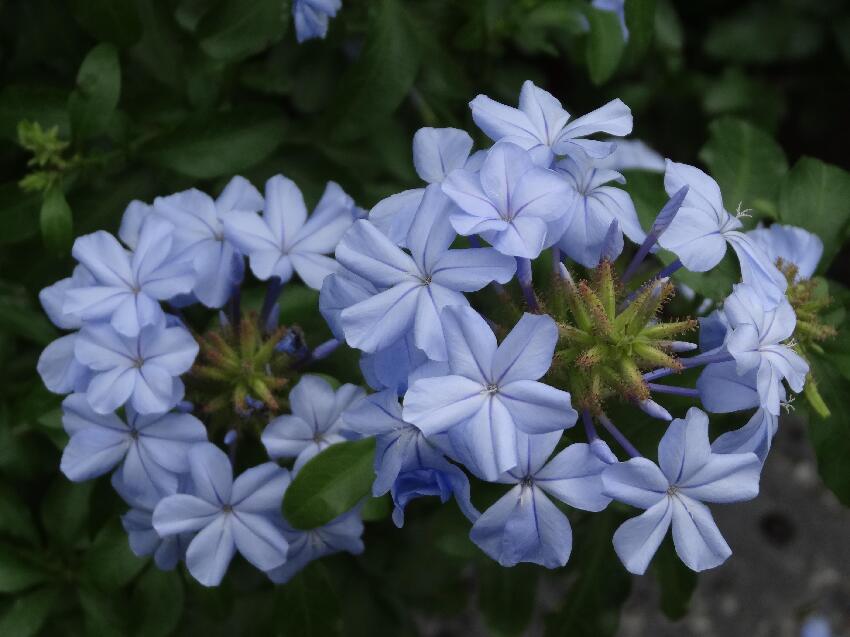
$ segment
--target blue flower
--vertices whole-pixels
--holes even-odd
[[[152,518],[155,507],[163,497],[184,491],[187,481],[185,473],[173,490],[165,494],[159,494],[150,492],[140,493],[128,489],[121,479],[120,473],[113,473],[112,483],[117,492],[131,508],[121,518],[122,526],[127,533],[131,551],[138,557],[152,556],[157,567],[162,570],[172,570],[184,557],[193,533],[185,533],[161,537],[154,528]]]
[[[364,545],[362,540],[363,526],[359,506],[317,529],[305,530],[294,529],[284,522],[283,534],[289,545],[286,563],[266,573],[272,581],[279,584],[285,583],[312,561],[335,553],[346,552],[356,555],[363,553]]]
[[[809,368],[808,363],[790,347],[783,343],[792,336],[796,325],[796,316],[788,301],[784,299],[775,307],[766,307],[764,299],[758,291],[746,284],[738,284],[724,303],[724,311],[730,326],[725,345],[737,364],[737,371],[739,375],[755,370],[757,374],[757,389],[761,403],[771,414],[778,415],[782,398],[782,379],[786,380],[794,392],[802,392]]]
[[[165,413],[184,397],[184,386],[179,376],[190,369],[199,350],[198,344],[184,327],[145,326],[137,337],[124,337],[107,324],[86,325],[79,333],[75,346],[76,359],[94,373],[86,391],[87,400],[95,412],[102,414],[110,413],[128,401],[136,412],[143,414]]]
[[[797,280],[803,280],[811,278],[814,273],[823,254],[823,243],[818,236],[801,228],[789,225],[774,224],[767,228],[760,227],[745,234],[761,249],[772,263],[776,263],[777,259],[782,259],[784,263],[795,265],[798,269]]]
[[[354,274],[370,282],[380,292],[342,310],[339,317],[347,344],[369,353],[388,347],[412,330],[416,346],[433,360],[447,360],[446,344],[439,316],[441,309],[450,305],[469,305],[463,293],[479,290],[494,280],[503,283],[511,279],[516,269],[515,261],[489,248],[449,250],[455,234],[445,218],[448,201],[443,198],[426,196],[419,207],[409,238],[410,255],[401,250],[368,221],[359,220],[343,238],[336,250],[337,260]]]
[[[48,390],[55,393],[64,394],[76,391],[84,391],[91,377],[90,371],[75,358],[74,352],[77,336],[75,332],[60,337],[51,342],[43,351],[37,363],[37,370]],[[83,265],[77,265],[71,277],[67,277],[40,291],[39,300],[52,323],[63,330],[78,330],[84,321],[78,316],[63,311],[66,293],[70,289],[94,285],[94,278]]]
[[[722,434],[715,439],[711,446],[713,453],[722,454],[753,452],[761,462],[764,463],[770,450],[773,438],[778,428],[778,418],[779,417],[760,407],[743,427]]]
[[[195,283],[195,274],[191,264],[175,254],[173,243],[173,225],[152,217],[143,225],[136,248],[132,253],[124,249],[115,237],[102,231],[80,237],[75,242],[71,253],[95,279],[90,285],[72,286],[65,290],[62,313],[76,316],[85,322],[107,320],[122,335],[134,337],[146,326],[164,324],[165,317],[159,302],[190,291]]]
[[[126,422],[115,414],[99,414],[92,410],[84,394],[72,394],[63,401],[63,425],[70,438],[63,452],[60,469],[72,481],[83,481],[102,475],[117,467],[128,492],[166,494],[176,490],[178,475],[188,470],[187,452],[192,445],[206,440],[206,430],[203,424],[191,414],[175,413],[146,416],[138,414],[130,407],[126,407]]]
[[[237,549],[252,564],[261,570],[268,571],[281,566],[286,560],[288,544],[280,528],[280,508],[283,495],[290,481],[289,472],[270,462],[246,470],[234,481],[230,462],[225,453],[211,443],[201,443],[190,449],[188,456],[191,478],[190,493],[170,495],[157,504],[153,514],[153,524],[159,536],[166,537],[192,532],[196,533],[186,551],[186,565],[192,576],[205,586],[219,585]]]
[[[658,243],[664,248],[673,252],[687,269],[696,272],[705,272],[715,267],[725,255],[727,243],[733,248],[739,260],[743,281],[755,287],[772,304],[778,304],[783,299],[787,283],[784,277],[758,245],[748,236],[739,231],[742,225],[738,218],[729,214],[724,207],[720,189],[716,181],[698,168],[668,160],[665,175],[665,189],[671,197],[684,186],[689,186],[684,202],[671,223],[660,237]]]
[[[119,235],[130,246],[134,246],[134,237],[141,218],[149,214],[165,219],[175,226],[175,244],[179,252],[192,263],[197,275],[197,281],[192,291],[194,296],[207,307],[216,308],[222,307],[231,296],[234,285],[243,279],[244,265],[242,257],[230,242],[225,239],[222,221],[225,215],[234,211],[255,212],[263,208],[263,198],[254,186],[241,176],[233,177],[216,200],[196,188],[155,199],[152,206],[136,205],[127,206]]]
[[[442,184],[443,191],[458,205],[449,213],[449,220],[458,233],[466,236],[479,234],[503,254],[532,259],[538,257],[541,251],[559,240],[569,220],[568,213],[577,194],[567,181],[551,170],[535,165],[529,153],[513,143],[500,142],[490,149],[479,172],[462,169],[454,170]]]
[[[631,133],[633,123],[630,109],[621,100],[616,99],[585,115],[570,121],[571,116],[554,96],[526,80],[521,89],[518,109],[501,104],[484,95],[479,95],[470,102],[474,121],[483,132],[494,141],[509,141],[530,151],[539,165],[549,167],[555,155],[574,156],[579,153],[600,159],[612,153],[615,143],[585,139],[590,135],[600,132],[622,137]]]
[[[600,262],[611,222],[616,220],[618,225],[617,233],[614,239],[615,247],[607,257],[613,260],[623,251],[623,233],[632,241],[640,245],[646,237],[638,219],[634,204],[629,194],[624,189],[603,185],[611,181],[625,183],[625,178],[619,173],[612,170],[597,168],[592,161],[581,157],[563,159],[557,163],[556,170],[562,173],[578,194],[573,203],[573,208],[567,215],[569,222],[557,245],[570,258],[589,268],[595,267]]]
[[[407,387],[409,374],[429,360],[425,353],[415,345],[415,338],[413,332],[407,332],[392,343],[374,352],[361,354],[360,365],[361,371],[368,384],[375,390],[391,388],[398,393],[404,393]],[[319,300],[319,309],[337,339],[341,341],[345,340],[341,317],[343,310],[377,295],[379,291],[372,283],[343,268],[341,271],[326,278],[323,284]]]
[[[450,375],[418,379],[408,390],[404,398],[404,420],[413,424],[430,437],[448,430],[453,445],[469,450],[478,472],[490,481],[518,465],[517,430],[532,434],[563,430],[575,424],[577,413],[570,405],[570,394],[536,381],[549,369],[558,336],[556,324],[549,316],[525,314],[499,346],[491,328],[475,310],[465,307],[448,307],[441,313],[448,349]]]
[[[335,17],[342,5],[341,0],[294,0],[292,8],[297,40],[300,44],[307,40],[318,38],[324,39],[327,33],[330,18]]]
[[[419,177],[428,184],[427,190],[440,190],[440,184],[455,169],[464,168],[475,170],[469,154],[473,145],[472,138],[465,131],[453,128],[426,128],[418,129],[413,140],[413,158],[416,171]],[[386,198],[375,205],[369,214],[369,220],[399,246],[406,247],[408,234],[417,210],[425,194],[426,188],[417,188],[404,191]]]
[[[473,522],[479,514],[471,502],[469,482],[462,470],[447,461],[439,447],[432,441],[427,440],[420,430],[402,419],[402,409],[394,391],[388,390],[367,397],[342,415],[349,428],[365,436],[374,436],[376,440],[375,466],[376,478],[372,488],[372,495],[377,497],[390,492],[394,503],[393,522],[399,527],[403,526],[405,506],[414,498],[437,495],[444,503],[454,496],[462,512]]]
[[[752,499],[757,496],[761,463],[753,453],[729,454],[712,453],[708,437],[708,418],[701,410],[691,407],[685,419],[672,420],[658,447],[658,465],[643,457],[633,458],[626,462],[609,466],[602,474],[605,493],[612,498],[639,508],[646,509],[644,513],[623,523],[616,531],[613,539],[615,550],[628,571],[635,574],[643,574],[672,524],[674,545],[681,560],[692,570],[700,571],[721,565],[731,554],[731,550],[721,534],[704,502],[727,503]]]
[[[288,282],[295,271],[308,287],[320,290],[324,277],[338,269],[336,262],[326,255],[332,253],[340,239],[353,222],[354,201],[334,182],[329,182],[321,199],[309,219],[303,196],[295,183],[279,174],[266,182],[264,215],[246,212],[233,212],[224,216],[225,235],[238,249],[248,256],[252,272],[262,281],[276,276],[282,282]]]
[[[341,413],[366,395],[363,389],[351,384],[344,384],[336,391],[320,376],[304,375],[289,393],[289,401],[292,414],[279,416],[271,421],[262,434],[262,442],[271,458],[297,458],[292,471],[297,472],[307,462],[317,454],[332,444],[345,440]]]
[[[602,511],[612,499],[602,494],[601,473],[608,465],[594,455],[588,444],[572,444],[547,461],[560,440],[560,431],[551,434],[533,435],[520,434],[518,438],[519,465],[500,478],[499,482],[516,485],[482,514],[472,527],[469,538],[502,566],[510,567],[522,562],[539,564],[548,568],[556,568],[565,565],[570,555],[572,546],[572,532],[568,519],[551,500],[550,496],[573,507],[589,511]]]

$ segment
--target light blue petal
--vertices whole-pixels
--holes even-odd
[[[196,535],[189,545],[186,555],[186,565],[191,575],[204,586],[216,586],[220,584],[236,551],[230,517],[226,515],[220,515]]]
[[[453,170],[463,167],[472,149],[473,141],[468,132],[454,128],[439,128],[423,127],[416,131],[413,140],[413,159],[417,174],[424,181],[428,183],[440,182]]]
[[[618,556],[627,570],[631,573],[638,575],[643,575],[670,527],[673,514],[673,507],[669,498],[665,496],[642,514],[623,523],[614,534],[613,543]]]
[[[569,393],[536,381],[524,380],[517,380],[500,387],[494,398],[506,408],[515,426],[528,434],[540,434],[567,429],[575,424],[578,414],[571,406]]]
[[[260,570],[267,571],[282,565],[286,559],[288,543],[279,529],[264,515],[239,511],[231,514],[231,524],[233,540],[239,552],[252,564]]]
[[[697,572],[716,567],[725,562],[732,552],[716,525],[708,508],[696,501],[685,496],[672,497],[672,516],[673,538],[677,554],[688,567]]]
[[[611,498],[603,494],[602,472],[608,467],[607,463],[599,459],[587,444],[577,443],[570,445],[559,453],[540,470],[534,474],[534,483],[551,495],[573,507],[588,511],[601,511],[610,503]]]
[[[557,326],[549,315],[537,315],[525,313],[499,346],[492,358],[492,370],[489,376],[492,381],[501,386],[520,380],[539,380],[550,368],[558,336]]]
[[[568,520],[538,488],[517,485],[476,520],[469,537],[486,553],[503,566],[509,567],[521,562],[536,563],[551,569],[566,565],[572,548],[572,533]]]
[[[670,485],[667,479],[658,466],[646,458],[638,457],[620,463],[611,465],[603,471],[602,476],[605,495],[617,500],[636,507],[647,509],[653,506],[662,499],[667,497],[667,490]]]

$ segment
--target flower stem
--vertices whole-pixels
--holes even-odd
[[[619,429],[603,414],[598,417],[603,426],[625,451],[633,458],[643,457],[639,452]]]
[[[539,313],[540,309],[538,301],[534,292],[532,281],[531,261],[528,259],[517,257],[517,277],[523,296],[530,311],[534,313]]]
[[[272,312],[283,288],[283,284],[279,277],[273,277],[269,279],[265,297],[259,318],[259,325],[265,328]]]
[[[698,398],[700,394],[696,389],[678,387],[653,383],[648,383],[647,385],[651,391],[666,394],[682,396],[687,397]]]

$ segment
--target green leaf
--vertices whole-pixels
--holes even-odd
[[[610,509],[584,519],[581,527],[577,526],[574,546],[582,548],[573,554],[566,572],[575,574],[575,579],[562,598],[564,603],[560,609],[546,617],[545,637],[612,637],[617,631],[621,606],[629,595],[631,584],[631,576],[623,567],[615,553],[611,541],[612,534],[622,518]]]
[[[850,464],[847,459],[850,458],[850,409],[847,402],[847,396],[850,391],[850,383],[834,365],[829,357],[812,354],[809,361],[812,367],[812,373],[819,391],[831,413],[830,417],[825,419],[813,414],[809,417],[809,436],[816,454],[819,474],[824,483],[845,506],[850,506]],[[826,352],[832,352],[827,343]]]
[[[104,42],[108,42],[120,47],[130,46],[140,38],[142,30],[139,15],[134,3],[130,0],[71,0],[70,5],[75,18],[85,30],[97,39]]]
[[[20,551],[14,546],[7,544],[0,544],[0,593],[17,593],[47,581],[49,576],[44,569],[20,556]]]
[[[29,340],[41,346],[47,345],[59,335],[41,311],[32,307],[18,299],[0,296],[0,331]]]
[[[353,508],[363,498],[369,496],[375,476],[373,467],[375,446],[375,438],[367,438],[362,440],[335,444],[329,447],[309,461],[301,469],[286,491],[283,502],[283,515],[294,528],[309,529],[320,527]]]
[[[655,12],[656,4],[655,0],[625,0],[625,19],[629,32],[629,40],[626,46],[626,57],[632,63],[641,59],[646,53],[653,39],[655,28]]]
[[[779,221],[802,227],[818,235],[824,243],[824,254],[819,266],[819,271],[824,271],[838,252],[846,237],[850,218],[850,173],[840,168],[813,158],[802,157],[792,168],[781,185],[779,200]]]
[[[32,518],[30,510],[26,503],[22,500],[16,491],[6,484],[0,483],[0,534],[1,534],[33,544],[38,543],[39,535]]]
[[[198,27],[201,48],[212,58],[223,61],[239,61],[263,50],[282,39],[286,34],[290,20],[289,3],[282,0],[223,0],[206,13]]]
[[[488,560],[481,569],[479,580],[480,584],[478,600],[480,609],[490,634],[496,637],[510,637],[522,634],[530,623],[535,606],[539,575],[539,567],[527,564],[519,564],[511,568],[505,568],[494,561]]]
[[[121,86],[121,68],[116,48],[110,44],[99,44],[90,51],[81,64],[77,77],[77,87],[69,97],[68,106],[74,138],[79,141],[91,138],[101,134],[106,130],[119,101]]]
[[[733,212],[741,203],[743,208],[751,208],[776,218],[776,201],[781,180],[788,171],[788,165],[783,151],[770,135],[746,121],[730,118],[725,118],[710,123],[710,139],[700,152],[700,159],[708,165],[710,174],[720,185],[726,209]]]
[[[78,598],[84,612],[87,635],[94,637],[125,637],[129,633],[126,611],[117,599],[98,591],[94,591],[86,587],[78,588]]]
[[[677,555],[672,544],[672,540],[668,538],[661,546],[652,561],[653,568],[661,589],[660,605],[662,610],[667,617],[673,620],[681,619],[687,613],[691,598],[697,584],[697,574],[686,566]]]
[[[618,67],[625,48],[625,44],[618,16],[614,12],[588,7],[587,13],[590,29],[586,47],[586,53],[589,75],[594,84],[600,85],[610,79]]]
[[[355,64],[346,72],[340,84],[335,102],[338,106],[329,114],[328,121],[333,130],[332,138],[338,141],[348,141],[366,136],[395,111],[407,94],[414,82],[419,68],[420,54],[416,38],[402,3],[397,0],[376,0],[369,3],[369,24],[363,49]]]
[[[0,619],[0,635],[5,635],[17,637],[33,637],[39,633],[51,612],[56,605],[59,592],[54,589],[42,589],[16,597],[13,603]]]
[[[58,255],[67,253],[70,249],[73,237],[73,214],[62,189],[61,185],[54,185],[45,192],[41,206],[39,219],[42,236],[46,247],[53,253]]]
[[[131,596],[131,607],[135,616],[135,637],[167,637],[173,634],[183,613],[184,591],[181,579],[176,571],[164,572],[152,566],[138,580]]]
[[[41,503],[41,518],[47,534],[56,542],[67,547],[71,547],[88,540],[85,534],[85,527],[88,521],[90,508],[90,500],[94,482],[74,483],[69,482],[64,476],[58,476],[48,490]]]
[[[145,158],[155,165],[170,169],[180,174],[195,178],[212,178],[239,173],[264,160],[282,143],[285,133],[285,126],[281,117],[255,113],[251,111],[235,111],[228,113],[218,114],[199,122],[192,119],[149,146],[145,152]]]
[[[334,582],[324,564],[320,560],[309,565],[284,586],[278,587],[275,600],[276,616],[276,628],[279,635],[305,637],[323,637],[341,634],[341,624],[339,620],[339,593],[334,586]]]
[[[101,590],[108,591],[123,587],[131,581],[144,567],[148,561],[134,555],[129,547],[126,533],[117,519],[113,519],[100,530],[90,548],[86,551],[83,572],[84,576],[96,587]]]
[[[17,184],[10,183],[0,186],[0,223],[4,229],[0,236],[0,245],[13,244],[27,239],[35,235],[39,230],[39,203],[40,197],[36,194],[27,194],[22,192]]]

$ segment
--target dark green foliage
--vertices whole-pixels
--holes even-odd
[[[420,126],[452,126],[470,129],[479,148],[489,143],[472,125],[467,103],[479,92],[514,105],[523,79],[531,79],[557,96],[575,117],[620,96],[635,113],[635,135],[669,158],[702,166],[719,180],[728,209],[753,208],[745,228],[775,220],[804,227],[821,235],[826,249],[819,273],[829,278],[833,305],[826,320],[840,332],[811,363],[820,394],[833,414],[826,420],[811,412],[808,426],[822,479],[844,504],[850,505],[850,416],[845,405],[850,381],[850,338],[844,331],[848,276],[844,247],[850,227],[850,192],[844,123],[850,104],[850,10],[839,2],[625,0],[626,43],[617,16],[591,8],[589,0],[345,0],[324,41],[296,44],[289,0],[25,0],[0,3],[0,529],[0,635],[38,635],[163,637],[250,634],[297,636],[417,635],[423,620],[446,622],[448,634],[466,634],[471,620],[493,635],[521,635],[533,625],[551,637],[614,636],[631,581],[612,550],[611,535],[630,511],[613,505],[603,514],[570,515],[576,535],[569,565],[551,572],[527,564],[506,570],[489,561],[468,539],[469,523],[452,503],[438,505],[433,497],[410,504],[402,531],[391,524],[389,498],[370,499],[373,443],[357,442],[332,446],[304,468],[291,487],[283,509],[296,527],[318,526],[364,501],[366,551],[362,557],[336,556],[314,564],[280,588],[238,559],[220,589],[203,589],[179,568],[168,573],[131,554],[119,517],[126,509],[105,479],[74,485],[57,471],[66,436],[59,421],[60,398],[45,391],[34,369],[42,348],[60,334],[40,311],[37,291],[70,273],[72,238],[101,228],[115,232],[126,204],[195,186],[215,196],[235,172],[259,185],[279,171],[297,181],[311,206],[334,179],[365,209],[391,193],[421,185],[412,167],[411,136]],[[685,613],[697,579],[676,558],[668,540],[652,564],[663,612],[673,619]],[[280,296],[281,322],[301,326],[311,347],[331,337],[316,307],[318,293],[293,283]],[[666,201],[661,176],[630,170],[627,183],[645,227]],[[740,274],[729,255],[711,275],[678,274],[697,294],[720,300]],[[640,452],[654,458],[659,424],[625,406],[610,413],[617,423],[627,423]],[[343,347],[314,370],[344,382],[362,383],[357,354]],[[676,296],[670,311],[684,317],[699,304]],[[473,498],[494,501],[500,491],[475,482]],[[733,419],[716,418],[713,434],[741,425]],[[262,290],[246,290],[246,306],[259,306]]]

